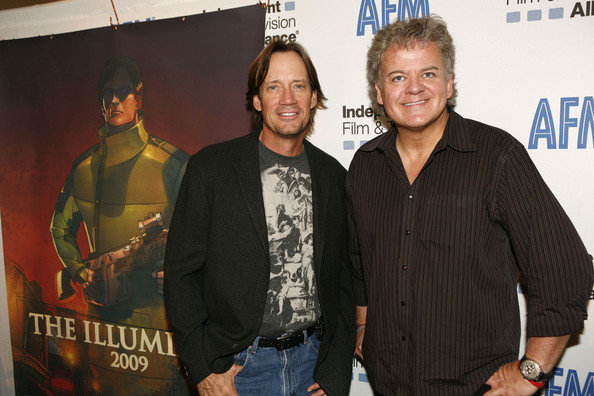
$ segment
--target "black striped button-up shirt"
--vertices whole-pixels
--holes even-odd
[[[586,303],[592,287],[593,271],[591,259],[571,222],[539,174],[523,146],[505,131],[461,117],[451,110],[444,134],[413,184],[409,182],[395,145],[398,130],[394,129],[362,146],[354,156],[347,179],[352,260],[357,304],[368,308],[363,351],[368,373],[375,390],[383,394],[424,395],[440,394],[471,395],[502,365],[518,357],[521,330],[516,282],[521,278],[528,305],[527,336],[558,336],[580,330],[587,315]]]

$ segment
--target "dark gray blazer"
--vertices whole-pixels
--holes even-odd
[[[206,147],[191,157],[180,189],[169,233],[165,259],[165,305],[168,318],[173,328],[177,352],[185,364],[191,382],[196,384],[211,373],[227,372],[233,362],[233,355],[248,347],[257,335],[263,315],[270,276],[268,241],[259,165],[258,142],[259,130],[244,137]],[[348,258],[345,190],[345,169],[332,157],[305,141],[312,178],[314,227],[314,265],[325,328],[314,378],[329,395],[347,395],[350,387],[354,346],[354,307],[350,264]]]

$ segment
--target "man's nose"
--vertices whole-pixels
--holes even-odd
[[[407,92],[413,94],[417,94],[423,91],[424,90],[424,86],[420,78],[414,76],[409,79],[409,82],[407,88]]]
[[[117,97],[118,96],[114,93],[109,103],[111,104],[118,105],[122,101]]]
[[[294,93],[291,88],[284,88],[282,92],[281,100],[281,104],[292,104],[296,102]]]

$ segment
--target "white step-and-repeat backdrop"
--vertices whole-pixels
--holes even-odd
[[[591,205],[594,188],[594,52],[592,42],[594,35],[594,2],[569,0],[383,0],[272,0],[266,2],[266,42],[276,37],[302,43],[308,50],[317,68],[324,92],[329,99],[327,110],[318,112],[315,131],[311,138],[313,142],[334,156],[346,167],[359,145],[385,131],[385,127],[374,118],[366,92],[365,57],[371,38],[378,28],[397,18],[407,18],[435,13],[443,17],[448,24],[457,48],[456,78],[459,91],[457,111],[464,116],[503,128],[525,145],[541,173],[573,221],[588,249],[594,252],[594,211]],[[25,37],[105,26],[108,16],[114,14],[109,1],[72,0],[41,6],[0,12],[0,39]],[[594,327],[590,320],[581,334],[573,339],[544,394],[549,395],[594,395]],[[227,8],[255,3],[246,1],[135,1],[116,3],[121,21],[145,21],[195,13],[219,7]],[[372,395],[364,369],[354,361],[352,395]],[[7,377],[10,347],[2,335],[1,361]],[[593,316],[594,305],[589,303],[589,315]]]
[[[505,129],[525,145],[543,176],[573,221],[589,251],[594,251],[594,211],[591,204],[594,191],[594,52],[592,42],[594,35],[594,2],[569,0],[404,0],[300,1],[271,1],[266,20],[267,40],[277,36],[305,44],[315,62],[324,91],[329,98],[327,110],[318,113],[312,141],[336,157],[347,168],[354,153],[360,145],[385,131],[385,127],[375,119],[366,93],[365,66],[366,52],[374,32],[390,21],[435,13],[443,17],[448,24],[457,49],[456,78],[459,91],[457,111],[464,116]],[[594,328],[590,319],[584,332],[572,340],[573,345],[568,348],[544,394],[549,395],[594,395]],[[355,361],[351,395],[371,394],[364,369]],[[594,315],[594,304],[589,303],[590,318]]]

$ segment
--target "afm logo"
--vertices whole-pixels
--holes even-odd
[[[547,149],[567,149],[569,145],[569,135],[575,136],[577,131],[577,149],[586,149],[589,134],[594,138],[594,96],[585,96],[581,102],[579,97],[566,97],[560,98],[559,129],[555,131],[555,123],[549,100],[545,98],[540,99],[534,116],[529,140],[528,149],[538,149],[539,141],[544,141]],[[579,117],[571,117],[572,109],[574,115]]]
[[[588,396],[594,394],[594,372],[587,372],[584,379],[584,375],[580,378],[576,369],[565,369],[557,367],[554,371],[554,375],[548,383],[544,393],[545,396],[561,395],[566,396],[574,395],[579,396]]]
[[[524,17],[527,22],[540,21],[546,18],[550,20],[561,19],[567,16],[570,18],[594,16],[594,0],[582,1],[575,2],[570,12],[568,14],[563,7],[554,7],[546,9],[539,8],[536,3],[540,3],[540,0],[507,0],[507,5],[528,5],[532,8],[527,10],[524,16],[521,11],[506,12],[506,23],[520,23]],[[548,0],[549,2],[554,0]]]
[[[364,36],[366,32],[366,27],[370,26],[370,31],[374,34],[382,27],[391,22],[391,14],[395,14],[398,20],[403,20],[409,18],[415,18],[423,16],[428,16],[430,13],[428,0],[396,0],[392,3],[388,0],[381,0],[381,7],[379,13],[376,4],[376,0],[361,0],[357,24],[357,36]]]

